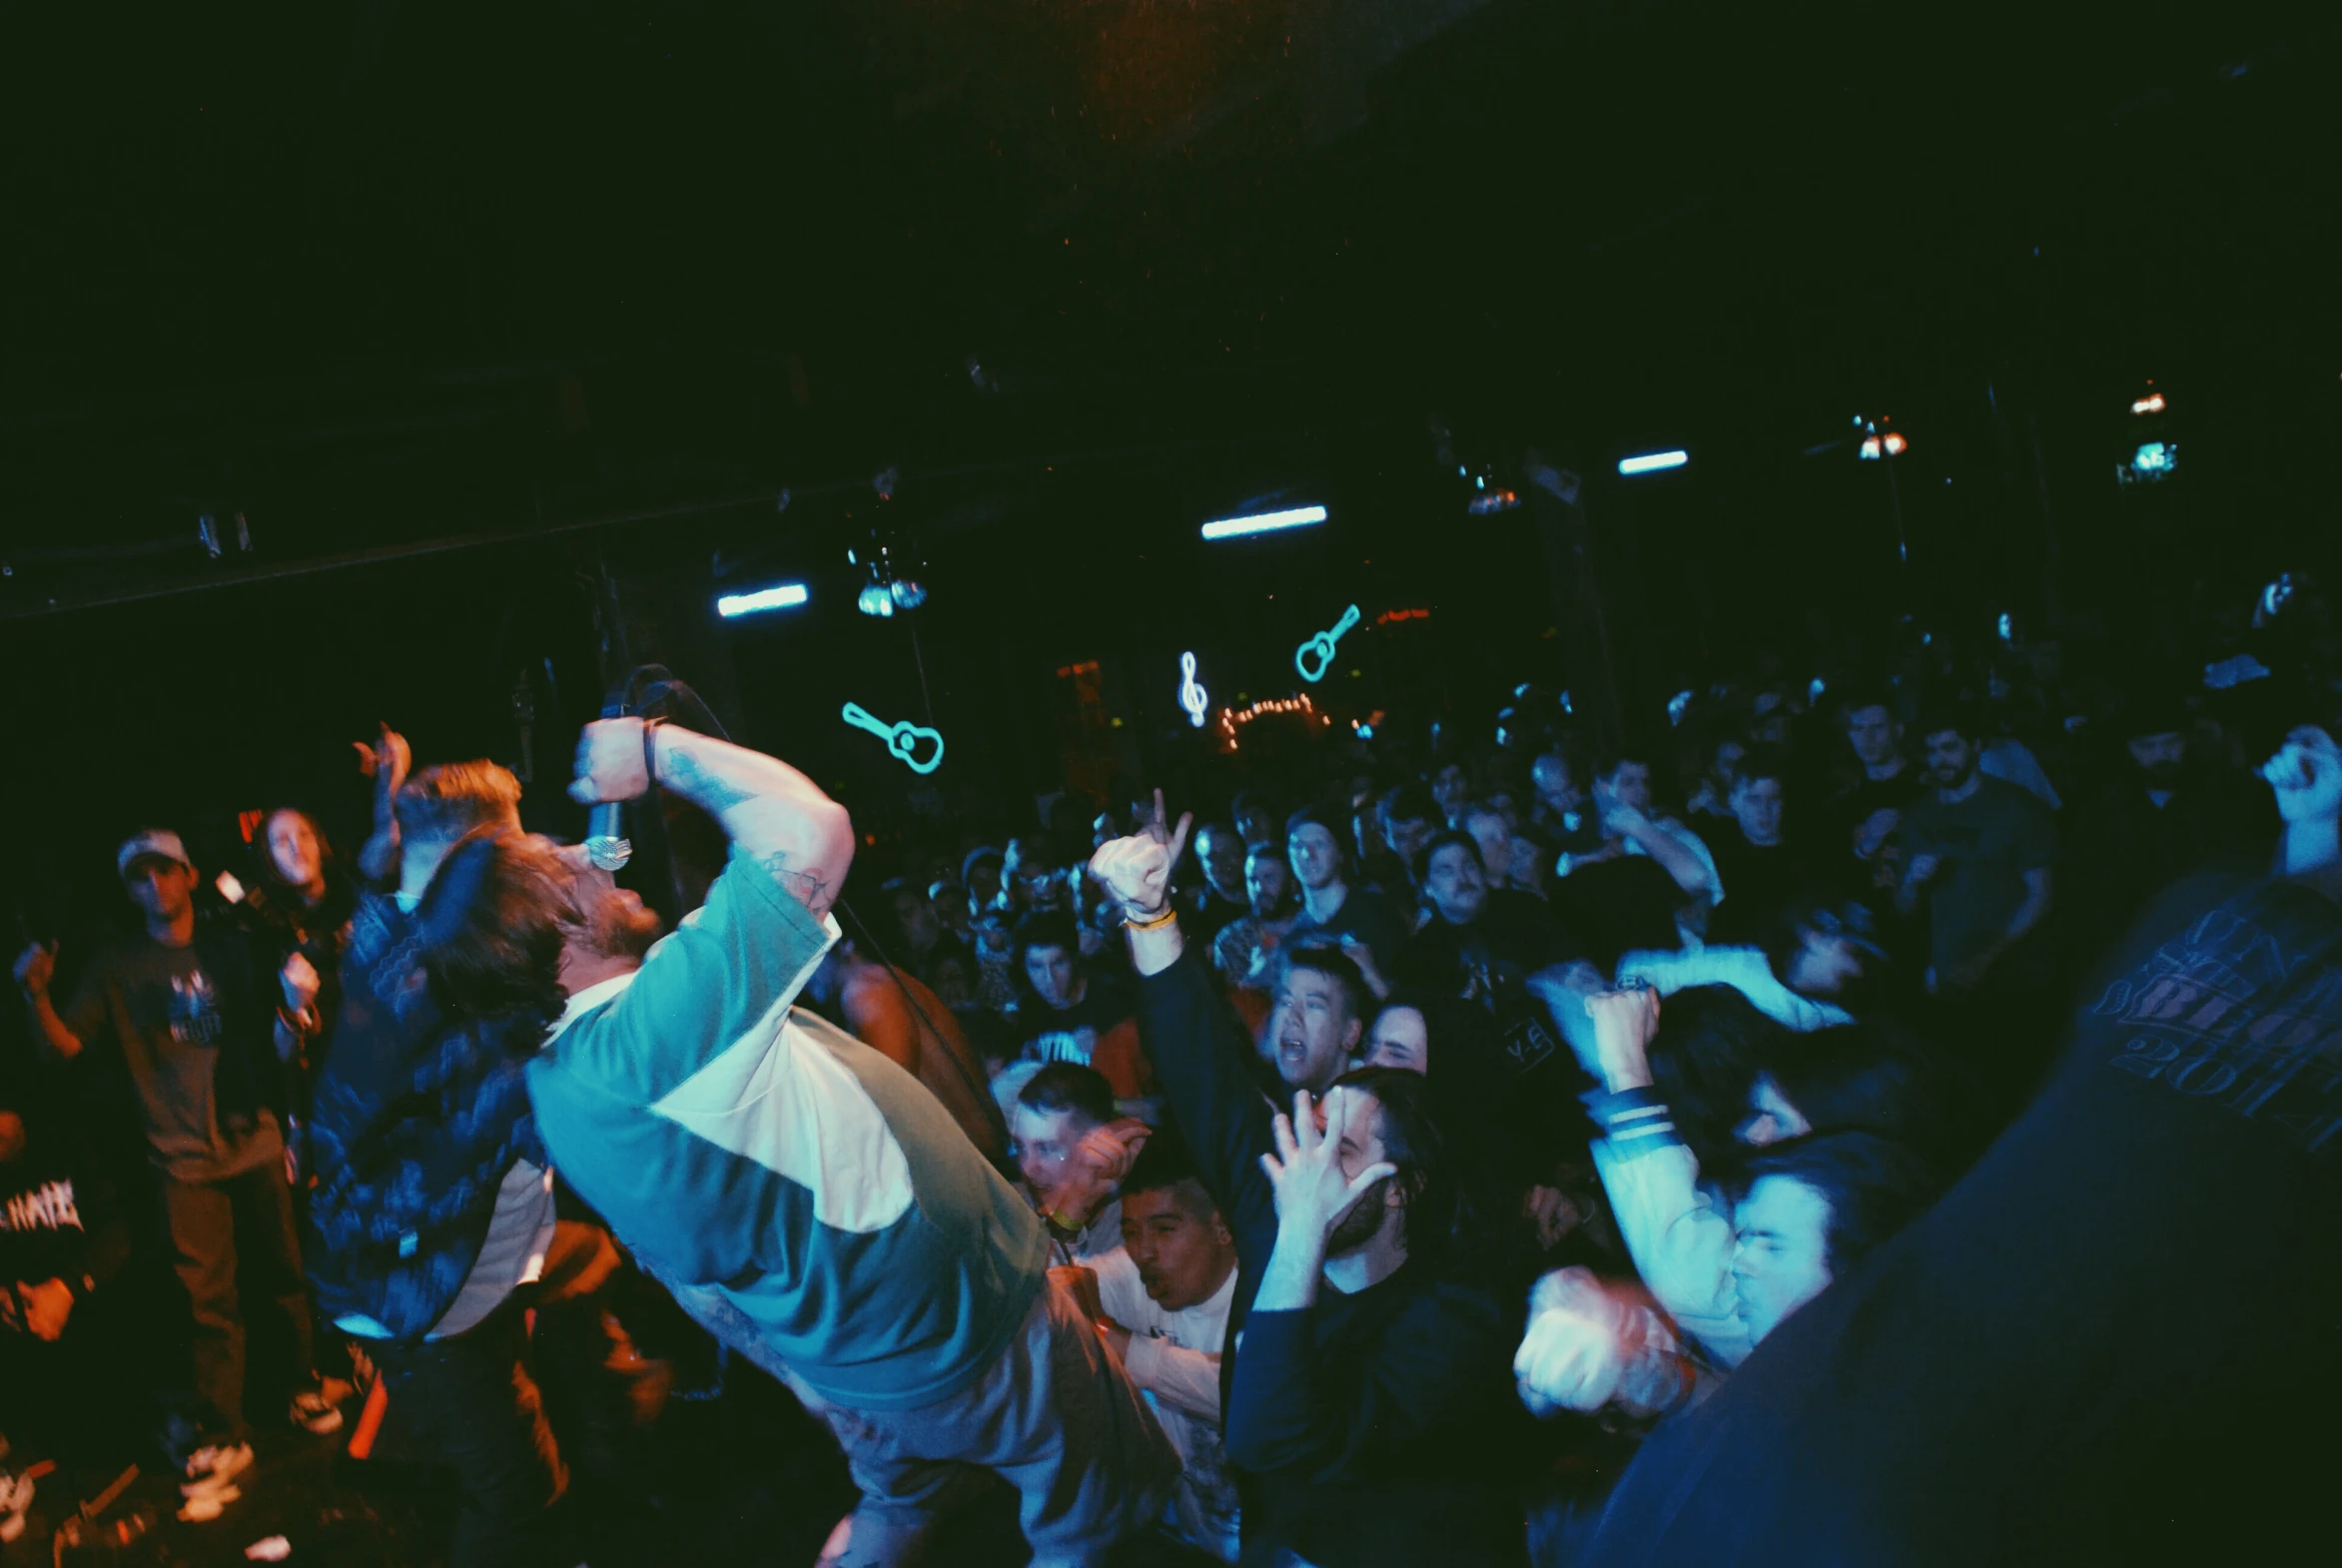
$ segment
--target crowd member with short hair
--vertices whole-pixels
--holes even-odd
[[[976,964],[966,942],[949,928],[935,899],[913,879],[899,876],[884,883],[879,890],[886,898],[897,948],[890,957],[948,1008],[961,1008],[975,1002],[977,991]],[[965,900],[961,898],[961,920],[966,921]]]
[[[1859,871],[1857,882],[1863,888],[1871,887],[1883,866],[1893,870],[1898,859],[1895,836],[1904,811],[1926,788],[1919,769],[1912,766],[1903,749],[1903,728],[1885,696],[1866,692],[1851,697],[1841,710],[1845,735],[1861,774],[1838,799],[1835,810],[1837,843],[1832,854],[1850,853]]]
[[[199,919],[194,903],[199,877],[177,833],[153,827],[126,838],[116,853],[117,875],[144,919],[140,933],[99,953],[62,1014],[52,1002],[55,945],[28,947],[14,966],[38,1043],[53,1056],[78,1065],[91,1052],[124,1065],[160,1188],[166,1238],[190,1309],[191,1385],[167,1432],[166,1445],[191,1485],[224,1489],[253,1461],[245,1409],[246,1325],[239,1284],[272,1301],[290,1333],[295,1388],[291,1420],[321,1433],[338,1429],[342,1419],[318,1376],[280,1124],[268,1103],[277,1073],[271,1041],[279,978],[260,971],[249,937],[228,923]]]
[[[1320,944],[1287,943],[1274,962],[1270,1011],[1258,1037],[1259,1055],[1288,1091],[1302,1090],[1321,1096],[1347,1069],[1359,1046],[1372,994],[1356,966],[1343,952]]]
[[[2060,899],[2078,957],[2088,962],[2104,952],[2159,891],[2217,857],[2258,858],[2277,827],[2267,797],[2251,795],[2202,758],[2185,705],[2176,699],[2156,695],[2133,701],[2116,718],[2123,745],[2114,780],[2072,814],[2070,899]]]
[[[1019,981],[1020,1002],[1013,1019],[1024,1057],[1045,1062],[1068,1062],[1095,1068],[1107,1078],[1119,1098],[1136,1101],[1153,1093],[1153,1072],[1140,1043],[1129,993],[1117,975],[1083,952],[1080,932],[1071,916],[1047,910],[1028,917],[1015,928],[1013,973]]]
[[[1467,760],[1452,754],[1437,758],[1425,777],[1425,783],[1438,813],[1437,826],[1448,829],[1461,827],[1460,814],[1473,792],[1473,771]]]
[[[1573,1560],[1593,1566],[1729,1560],[1793,1539],[1806,1560],[1915,1562],[2164,1560],[2309,1538],[2322,1526],[2327,1452],[2302,1438],[2298,1415],[2342,1397],[2329,1320],[2342,1269],[2333,1248],[2302,1243],[2342,1222],[2329,1088],[2334,999],[2342,994],[2342,754],[2323,725],[2303,725],[2265,766],[2286,827],[2267,875],[2207,873],[2170,889],[2106,964],[2072,1016],[2063,1061],[2021,1113],[1925,1214],[1783,1324],[1723,1388],[1644,1445]]]
[[[1907,914],[1925,903],[1930,926],[1929,990],[1950,993],[1973,991],[2041,923],[2051,905],[2055,833],[2045,808],[2022,789],[1979,772],[1974,722],[1959,710],[1932,713],[1921,725],[1933,790],[1906,809],[1901,823],[1909,857],[1897,898]]]
[[[1243,917],[1251,907],[1245,883],[1246,844],[1230,825],[1209,822],[1196,833],[1194,853],[1202,872],[1202,887],[1196,891],[1189,913],[1196,923],[1200,941],[1211,942],[1225,926]]]
[[[1262,792],[1251,790],[1237,792],[1231,803],[1230,817],[1242,841],[1247,848],[1280,847],[1281,833],[1279,812]]]
[[[530,1114],[524,1069],[563,1004],[558,975],[569,877],[553,848],[519,830],[517,779],[488,761],[428,766],[401,783],[406,748],[390,735],[375,766],[393,811],[377,838],[394,847],[397,888],[419,895],[412,908],[371,891],[360,899],[345,960],[336,1047],[316,1082],[312,1136],[320,1176],[311,1196],[309,1269],[322,1308],[366,1350],[419,1453],[454,1472],[458,1501],[449,1562],[484,1565],[516,1561],[545,1536],[547,1515],[567,1489],[567,1475],[527,1366],[526,1287],[541,1276],[555,1231],[552,1174]],[[599,940],[641,951],[657,933],[657,920],[635,900],[604,911]]]
[[[1617,750],[1598,761],[1594,777],[1594,800],[1607,853],[1649,857],[1670,875],[1687,897],[1713,905],[1723,894],[1714,858],[1698,835],[1674,817],[1657,813],[1652,791],[1652,767],[1647,755],[1632,747]],[[1574,860],[1560,868],[1565,876],[1575,869]]]
[[[1419,783],[1401,783],[1386,791],[1380,799],[1377,819],[1383,846],[1401,869],[1407,885],[1382,888],[1385,894],[1396,898],[1418,888],[1415,867],[1421,851],[1435,834],[1447,830],[1446,815],[1433,791]]]
[[[1458,828],[1470,835],[1480,851],[1483,866],[1487,871],[1493,886],[1512,889],[1540,898],[1544,897],[1542,858],[1527,839],[1515,836],[1512,814],[1495,799],[1480,799],[1467,802],[1458,812]]]
[[[1177,1461],[1146,1406],[1070,1297],[1047,1281],[1047,1230],[1018,1192],[984,1162],[933,1096],[888,1059],[792,1003],[839,932],[828,914],[855,848],[851,821],[810,780],[778,760],[671,726],[617,718],[586,727],[571,795],[584,802],[638,798],[655,782],[715,816],[733,849],[705,904],[647,956],[598,953],[573,938],[562,975],[570,1006],[528,1072],[539,1127],[563,1174],[684,1308],[726,1344],[782,1380],[840,1439],[863,1499],[823,1556],[850,1565],[903,1563],[926,1543],[966,1469],[992,1469],[1020,1492],[1022,1528],[1041,1565],[1089,1563],[1160,1516]]]
[[[1059,1272],[1155,1410],[1181,1461],[1182,1472],[1164,1524],[1171,1538],[1225,1562],[1236,1562],[1240,1548],[1240,1500],[1222,1435],[1221,1362],[1237,1286],[1238,1258],[1233,1235],[1184,1147],[1171,1134],[1156,1134],[1141,1151],[1121,1186],[1120,1246]]]
[[[1370,1069],[1340,1080],[1321,1101],[1302,1091],[1290,1122],[1263,1106],[1242,1063],[1247,1044],[1198,952],[1186,949],[1169,900],[1169,876],[1186,827],[1168,833],[1159,821],[1151,831],[1102,848],[1092,869],[1124,905],[1141,985],[1142,1027],[1164,1060],[1171,1110],[1234,1235],[1240,1261],[1226,1402],[1228,1454],[1251,1478],[1244,1514],[1245,1561],[1277,1564],[1294,1558],[1327,1568],[1440,1561],[1502,1564],[1522,1557],[1515,1402],[1507,1366],[1513,1343],[1509,1313],[1494,1295],[1465,1283],[1451,1246],[1460,1213],[1441,1134],[1427,1113],[1421,1076]]]
[[[1908,1148],[1870,1132],[1845,1130],[1768,1146],[1749,1160],[1734,1205],[1733,1275],[1738,1315],[1756,1345],[1916,1216],[1934,1196],[1937,1182],[1923,1161]]]
[[[1437,835],[1421,853],[1419,875],[1431,915],[1401,953],[1399,981],[1435,994],[1473,1001],[1495,1020],[1509,1056],[1524,1075],[1560,1053],[1528,980],[1576,956],[1578,945],[1540,900],[1516,890],[1493,886],[1470,835],[1453,830]]]
[[[1714,1176],[1751,1107],[1751,1095],[1774,1028],[1734,994],[1715,987],[1680,994],[1666,1042],[1658,1043],[1662,1011],[1655,992],[1640,986],[1592,995],[1583,1002],[1595,1025],[1584,1066],[1600,1087],[1586,1103],[1605,1135],[1591,1150],[1625,1247],[1654,1299],[1715,1364],[1729,1368],[1745,1358],[1752,1343],[1736,1313],[1729,1270],[1732,1244],[1728,1199]]]
[[[1084,1204],[1081,1214],[1063,1212],[1067,1168],[1085,1139],[1117,1122],[1119,1115],[1111,1085],[1095,1070],[1066,1061],[1045,1064],[1022,1087],[1008,1124],[1017,1164],[1039,1210],[1056,1214],[1074,1233],[1060,1236],[1073,1258],[1085,1258],[1111,1249],[1121,1241],[1120,1199],[1109,1194]]]
[[[1286,844],[1289,862],[1300,891],[1302,912],[1287,940],[1292,945],[1316,940],[1364,946],[1377,970],[1387,974],[1410,928],[1405,919],[1379,894],[1351,886],[1346,875],[1340,835],[1331,817],[1316,808],[1306,806],[1287,819]]]
[[[1298,921],[1290,867],[1281,849],[1258,845],[1245,852],[1244,876],[1249,912],[1221,928],[1212,943],[1213,966],[1234,985],[1252,985],[1258,980]]]
[[[1711,845],[1726,896],[1711,914],[1706,939],[1723,944],[1774,946],[1792,906],[1821,892],[1821,881],[1788,831],[1789,758],[1778,748],[1761,747],[1745,753],[1739,761],[1727,799],[1728,814],[1711,833]]]

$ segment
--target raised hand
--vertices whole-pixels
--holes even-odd
[[[1577,1265],[1544,1275],[1533,1289],[1528,1329],[1512,1363],[1523,1403],[1540,1416],[1562,1408],[1582,1413],[1596,1412],[1617,1397],[1632,1354],[1626,1313],[1590,1270]]]
[[[1153,1133],[1145,1123],[1133,1118],[1123,1118],[1087,1133],[1069,1153],[1058,1188],[1048,1195],[1049,1206],[1064,1219],[1086,1221],[1100,1209],[1120,1185]]]
[[[29,998],[47,995],[54,976],[56,945],[52,943],[29,945],[18,958],[13,971],[15,980]]]
[[[411,752],[405,739],[385,722],[380,725],[379,739],[372,747],[365,741],[353,742],[362,775],[376,780],[379,793],[393,798],[411,770]]]
[[[297,1018],[305,1015],[316,1002],[322,988],[321,978],[309,959],[297,950],[289,956],[281,972],[281,985],[288,1012]]]
[[[1658,993],[1646,984],[1636,983],[1586,997],[1584,1007],[1594,1024],[1594,1046],[1597,1074],[1611,1093],[1649,1086],[1653,1082],[1648,1064],[1648,1045],[1656,1033],[1660,1012]]]
[[[2342,751],[2324,728],[2304,725],[2291,731],[2277,753],[2260,769],[2263,779],[2272,786],[2281,816],[2288,824],[2321,819],[2329,820],[2342,813]]]
[[[1319,1130],[1312,1100],[1306,1090],[1295,1093],[1293,1117],[1276,1116],[1272,1131],[1277,1153],[1260,1156],[1262,1167],[1271,1183],[1281,1229],[1311,1238],[1321,1246],[1341,1216],[1375,1183],[1396,1174],[1396,1166],[1379,1162],[1352,1177],[1345,1175],[1339,1162],[1339,1148],[1355,1094],[1337,1086],[1323,1100],[1324,1128]]]
[[[1184,849],[1193,820],[1191,812],[1182,814],[1174,830],[1168,828],[1162,792],[1157,790],[1154,819],[1134,834],[1109,841],[1096,852],[1089,867],[1092,874],[1123,907],[1128,919],[1145,920],[1159,916],[1168,908],[1171,875]]]
[[[636,716],[593,720],[582,728],[574,762],[575,777],[567,790],[573,800],[586,805],[635,799],[646,793],[651,785],[645,752],[643,720]]]

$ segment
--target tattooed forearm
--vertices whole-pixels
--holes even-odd
[[[661,756],[660,781],[703,809],[718,815],[753,798],[751,793],[721,779],[692,756],[687,748],[669,743]]]

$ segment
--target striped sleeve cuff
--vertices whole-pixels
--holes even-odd
[[[1586,1106],[1617,1154],[1627,1158],[1661,1148],[1682,1144],[1671,1113],[1650,1088],[1637,1088],[1614,1093],[1597,1091],[1584,1096]]]

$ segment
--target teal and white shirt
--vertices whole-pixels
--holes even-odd
[[[700,908],[651,950],[639,970],[578,992],[528,1072],[537,1125],[558,1171],[653,1270],[680,1282],[718,1287],[761,1331],[771,1352],[824,1398],[864,1411],[912,1408],[951,1396],[973,1382],[1018,1329],[1047,1278],[1047,1236],[1034,1212],[980,1155],[931,1092],[885,1057],[792,1003],[838,935],[835,921],[817,919],[761,866],[737,853]]]

